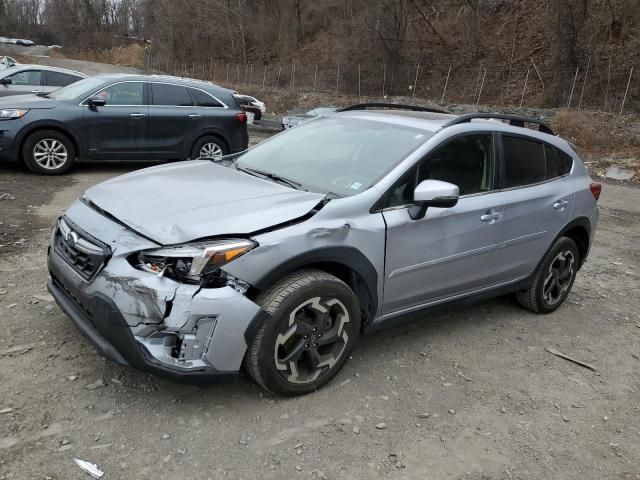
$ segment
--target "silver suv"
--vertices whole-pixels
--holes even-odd
[[[323,386],[341,369],[360,335],[395,319],[447,303],[479,299],[515,292],[521,305],[537,313],[551,313],[563,303],[591,247],[598,218],[597,200],[602,186],[592,182],[575,149],[538,120],[494,114],[451,115],[414,107],[358,105],[315,119],[275,136],[245,152],[215,160],[198,160],[159,166],[121,176],[91,188],[60,217],[49,248],[50,290],[60,306],[102,353],[116,362],[177,379],[206,382],[247,371],[266,391],[286,395],[304,394]]]

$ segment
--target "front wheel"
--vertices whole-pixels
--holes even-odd
[[[75,160],[75,150],[72,142],[62,133],[52,130],[43,130],[31,134],[26,140],[23,147],[23,158],[25,163],[33,172],[44,175],[54,175],[66,173],[72,167]]]
[[[517,293],[518,302],[524,307],[537,313],[550,313],[556,310],[564,301],[568,295],[574,282],[579,265],[579,251],[574,241],[567,237],[560,237],[547,253],[535,273],[533,282],[528,289]]]
[[[256,301],[270,316],[259,328],[248,350],[246,361],[247,370],[257,383],[269,392],[289,396],[306,394],[316,390],[333,378],[346,362],[360,332],[360,309],[354,293],[344,282],[325,272],[317,270],[303,270],[289,275],[259,296]]]

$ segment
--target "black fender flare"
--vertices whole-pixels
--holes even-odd
[[[590,240],[591,234],[591,224],[589,218],[582,216],[574,219],[565,225],[560,231],[554,238],[541,258],[533,271],[535,273],[538,269],[546,257],[547,254],[560,237],[564,236],[566,232],[576,227],[581,227],[585,229]],[[586,255],[585,258],[580,258],[580,264],[579,269],[583,265],[586,259]],[[587,249],[590,249],[590,241]]]
[[[377,311],[379,302],[378,295],[378,272],[368,258],[359,250],[353,247],[343,246],[330,246],[328,247],[320,247],[288,259],[264,274],[257,280],[253,282],[253,287],[260,291],[265,290],[293,271],[319,264],[326,263],[336,264],[347,268],[358,275],[364,283],[369,297],[371,316],[375,315]],[[249,344],[258,326],[267,314],[264,311],[263,315],[258,315],[252,320],[245,333],[245,338]]]

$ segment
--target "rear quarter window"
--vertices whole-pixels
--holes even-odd
[[[545,152],[547,172],[547,180],[568,174],[571,170],[573,163],[572,157],[555,147],[545,144],[544,148]]]
[[[193,88],[189,88],[189,92],[190,92],[195,104],[202,107],[223,107],[222,103],[217,100],[207,93],[201,90]]]

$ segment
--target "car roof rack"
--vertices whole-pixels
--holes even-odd
[[[339,109],[338,112],[342,112],[364,110],[374,108],[381,108],[422,112],[448,114],[450,113],[440,109],[410,105],[387,103],[363,103],[353,105]]]
[[[475,119],[489,119],[508,120],[509,125],[524,128],[526,123],[529,123],[538,125],[538,130],[541,132],[555,135],[555,133],[549,125],[544,121],[522,116],[506,114],[490,113],[470,113],[461,115],[443,124],[442,128],[446,128],[455,125],[468,122]]]

